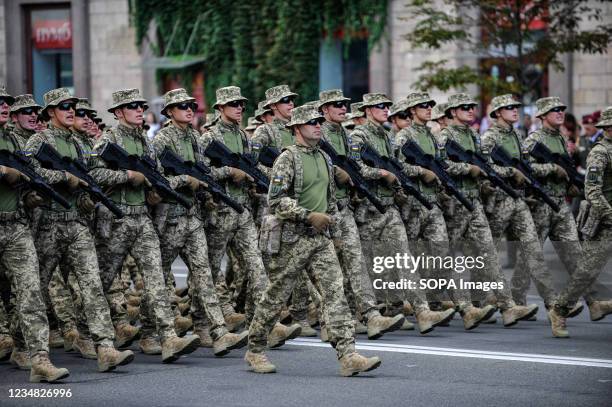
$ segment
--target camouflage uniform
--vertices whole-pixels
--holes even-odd
[[[253,353],[263,353],[266,347],[268,334],[278,320],[282,305],[287,301],[302,270],[307,270],[317,287],[321,289],[327,315],[327,326],[330,336],[330,341],[335,348],[339,359],[354,352],[354,330],[351,315],[343,293],[342,272],[328,230],[324,233],[317,233],[305,222],[311,210],[300,205],[300,199],[305,191],[305,180],[313,175],[305,174],[304,158],[326,162],[326,174],[319,176],[318,180],[326,179],[327,188],[326,213],[335,218],[338,216],[335,198],[335,184],[333,180],[333,169],[329,158],[317,148],[295,145],[287,147],[275,162],[272,171],[272,179],[268,197],[271,214],[265,217],[260,240],[260,247],[269,254],[269,275],[270,281],[256,310],[249,332],[249,350]],[[321,118],[317,109],[311,106],[295,108],[290,125],[296,123],[302,124],[313,118]]]

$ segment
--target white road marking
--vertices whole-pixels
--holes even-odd
[[[563,365],[582,366],[608,368],[612,368],[612,359],[602,359],[560,356],[553,355],[499,352],[470,349],[432,347],[394,344],[378,342],[375,344],[357,341],[356,345],[356,349],[399,353],[420,354],[486,359],[540,363]],[[299,338],[286,342],[289,344],[301,346],[322,347],[330,347],[329,343],[323,343],[316,339]]]

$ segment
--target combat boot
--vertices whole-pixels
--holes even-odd
[[[552,306],[548,312],[548,316],[551,323],[551,326],[553,337],[560,338],[569,338],[569,333],[567,329],[566,322],[566,318],[561,315],[558,310],[553,307]]]
[[[590,317],[591,321],[598,321],[604,318],[608,314],[612,313],[612,300],[605,301],[593,301],[589,306]]]
[[[370,318],[367,323],[367,334],[369,340],[375,340],[383,336],[385,333],[394,331],[398,329],[403,325],[404,319],[404,314],[399,314],[393,317],[384,317],[380,315],[377,315]]]
[[[177,307],[182,316],[186,316],[189,312],[191,305],[189,302],[182,302],[177,305]]]
[[[245,330],[239,334],[228,333],[213,342],[213,351],[215,356],[220,357],[226,355],[230,351],[234,349],[238,349],[243,347],[247,345],[249,332]]]
[[[99,372],[106,372],[114,370],[117,366],[121,366],[126,365],[130,363],[134,360],[134,354],[131,350],[119,351],[112,346],[108,346],[100,345],[97,349],[97,354],[98,368]]]
[[[503,323],[504,327],[509,327],[515,325],[518,321],[527,319],[536,314],[538,310],[538,306],[534,304],[525,306],[519,305],[515,305],[503,311],[502,310],[502,315]]]
[[[67,353],[74,350],[74,343],[79,337],[79,333],[77,329],[73,328],[64,334],[63,339],[63,343],[64,349]]]
[[[139,317],[140,313],[140,307],[136,306],[133,306],[128,304],[126,308],[128,312],[126,312],[129,319],[132,323],[136,321]]]
[[[186,334],[188,330],[192,328],[193,324],[193,323],[191,318],[181,316],[177,316],[174,320],[175,330],[178,336],[182,337]]]
[[[354,324],[355,334],[366,334],[367,332],[367,327],[358,320],[354,320]]]
[[[97,359],[97,355],[94,343],[92,339],[88,338],[83,338],[79,336],[73,343],[73,349],[81,354],[82,358],[94,360]]]
[[[32,365],[31,364],[31,358],[30,360],[29,352],[25,351],[21,351],[15,348],[14,347],[10,357],[10,363],[22,370],[30,370]]]
[[[496,308],[491,305],[487,305],[482,308],[475,307],[469,304],[461,313],[463,320],[465,330],[471,330],[475,328],[483,321],[490,318],[495,312]]]
[[[308,307],[308,313],[307,315],[308,321],[311,327],[315,327],[319,325],[319,313],[317,308],[312,302]]]
[[[64,346],[63,339],[62,335],[58,329],[50,329],[49,332],[49,347],[52,348],[59,348]]]
[[[578,315],[583,311],[584,307],[584,305],[580,302],[579,302],[569,311],[567,316],[565,317],[568,318],[572,318]]]
[[[316,330],[312,328],[308,322],[309,321],[300,321],[299,323],[300,327],[301,327],[299,336],[304,337],[315,337],[318,335],[317,334]]]
[[[39,352],[32,357],[32,360],[29,380],[34,383],[45,382],[52,383],[63,379],[69,376],[69,371],[65,368],[58,368],[53,365],[49,359],[47,352]]]
[[[139,348],[142,353],[149,355],[158,355],[162,354],[162,349],[161,344],[159,338],[153,336],[149,337],[141,338],[138,343]]]
[[[141,302],[141,297],[136,295],[130,294],[128,294],[127,297],[127,305],[129,305],[135,307],[139,307]]]
[[[140,335],[140,329],[125,322],[124,322],[117,325],[116,330],[115,341],[115,345],[118,349],[130,346],[134,340],[138,339]]]
[[[0,361],[5,361],[9,359],[14,346],[14,342],[11,336],[7,335],[0,335]]]
[[[402,311],[404,315],[408,316],[410,315],[414,315],[414,310],[412,306],[409,302],[404,302]]]
[[[329,342],[329,336],[328,331],[326,326],[321,326],[320,331],[320,338],[322,342]],[[367,329],[366,327],[366,331],[367,333]]]
[[[400,330],[406,330],[406,331],[410,330],[414,330],[415,327],[414,324],[406,319],[404,319],[402,326],[401,325]]]
[[[185,355],[194,352],[200,344],[199,336],[195,335],[187,335],[181,338],[177,337],[170,337],[163,341],[162,346],[162,363],[171,363],[177,360],[181,355]]]
[[[452,309],[457,310],[453,301],[442,301],[441,304],[441,309],[444,310]]]
[[[445,311],[440,311],[438,312],[427,309],[416,313],[416,317],[419,328],[420,334],[426,334],[430,332],[437,326],[445,323],[449,321],[453,318],[455,311],[454,309],[450,309]]]
[[[175,288],[175,294],[179,297],[184,297],[188,295],[188,287],[186,286],[184,287],[179,287]]]
[[[356,352],[354,352],[344,356],[339,360],[340,364],[340,372],[341,376],[348,377],[356,375],[362,372],[365,372],[373,370],[377,368],[381,365],[381,360],[377,357],[372,357],[368,358],[361,355]]]
[[[265,353],[254,353],[250,351],[247,351],[244,358],[250,368],[251,371],[258,373],[276,373],[276,367],[268,359]]]
[[[282,324],[290,324],[293,320],[292,316],[288,309],[284,308],[286,309],[281,310],[279,318],[279,322]]]
[[[213,346],[213,340],[211,336],[210,331],[208,327],[204,327],[206,328],[197,328],[194,330],[194,334],[199,336],[200,338],[200,347],[212,348]],[[248,331],[244,331],[247,332],[248,334]]]
[[[237,313],[233,313],[228,315],[224,317],[225,321],[226,328],[231,332],[235,332],[241,329],[244,325],[246,320],[244,314]]]

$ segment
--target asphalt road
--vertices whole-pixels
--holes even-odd
[[[569,321],[570,339],[553,339],[542,306],[536,322],[520,322],[513,328],[503,328],[500,323],[482,326],[473,331],[465,332],[458,317],[446,328],[439,328],[424,337],[413,331],[393,332],[376,341],[368,341],[364,335],[358,335],[357,346],[364,355],[379,355],[383,362],[379,369],[353,378],[340,378],[334,351],[316,338],[298,339],[268,354],[277,367],[278,374],[258,375],[247,371],[243,358],[244,350],[235,351],[223,358],[215,358],[210,349],[201,349],[171,365],[162,365],[160,356],[147,356],[137,352],[136,361],[111,373],[96,373],[96,361],[86,360],[60,350],[54,350],[51,357],[55,363],[70,370],[71,375],[62,385],[28,384],[28,373],[14,369],[7,363],[0,363],[0,406],[101,406],[266,406],[402,406],[406,405],[461,406],[467,405],[536,406],[611,406],[612,395],[612,316],[594,324],[588,320],[588,311]],[[71,389],[72,398],[10,398],[9,389],[51,388]],[[179,284],[183,283],[184,265],[178,261],[174,270]],[[603,281],[610,284],[607,274]],[[532,294],[529,299],[538,302]]]

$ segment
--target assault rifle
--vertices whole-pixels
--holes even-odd
[[[553,163],[562,167],[566,172],[568,174],[570,183],[582,190],[584,190],[584,176],[577,172],[575,165],[571,159],[567,154],[553,153],[542,143],[536,142],[529,153],[540,163]]]
[[[263,146],[260,150],[258,154],[258,162],[267,167],[272,168],[273,164],[276,159],[281,153],[276,148],[268,146]]]
[[[216,167],[222,167],[227,166],[239,169],[243,171],[253,178],[256,185],[256,190],[260,193],[267,193],[270,181],[267,176],[260,170],[256,166],[257,163],[252,156],[245,154],[241,154],[235,153],[230,150],[223,144],[213,139],[204,152],[204,154],[211,160],[211,164]]]

